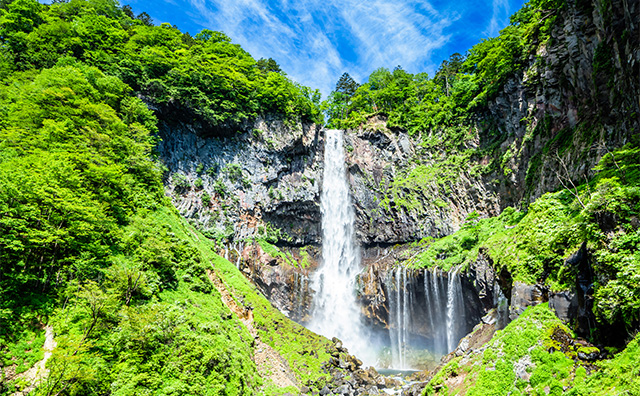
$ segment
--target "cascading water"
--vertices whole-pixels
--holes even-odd
[[[449,270],[448,277],[447,297],[446,326],[447,348],[448,352],[454,350],[460,338],[459,333],[459,322],[458,324],[460,314],[463,313],[462,300],[462,288],[459,275],[459,268]]]
[[[315,291],[312,319],[309,325],[310,329],[329,338],[338,337],[348,349],[350,353],[355,354],[367,364],[373,364],[375,359],[368,343],[368,331],[362,323],[360,309],[356,300],[356,277],[360,270],[360,252],[354,241],[354,217],[346,176],[342,130],[325,130],[325,139],[323,187],[321,198],[322,226],[323,234],[322,264],[312,277],[312,284]]]
[[[464,303],[461,278],[459,272],[461,268],[455,268],[446,273],[433,270],[423,270],[424,302],[424,307],[417,307],[415,302],[418,291],[415,287],[418,277],[411,271],[399,265],[387,276],[386,285],[389,299],[390,317],[389,333],[391,350],[392,366],[398,369],[405,369],[412,368],[413,364],[408,357],[408,351],[412,349],[411,340],[412,328],[419,325],[413,318],[416,314],[424,317],[423,323],[429,328],[429,338],[428,349],[436,356],[441,356],[455,349],[459,340],[466,332],[466,313]]]
[[[442,281],[442,277],[438,275],[437,270],[424,270],[424,282],[426,309],[429,316],[429,322],[431,326],[432,340],[433,338],[432,351],[437,355],[442,355],[448,352],[446,327],[443,326],[446,324],[445,312],[446,313],[446,301],[440,297],[446,294],[445,284]]]
[[[410,290],[411,283],[407,281],[407,268],[398,266],[394,275],[392,272],[387,280],[387,290],[392,290],[391,285],[395,290],[393,298],[390,298],[390,313],[391,325],[389,330],[392,360],[392,367],[398,369],[408,369],[406,354],[409,343],[409,330],[411,323],[410,311],[412,304],[412,290]]]

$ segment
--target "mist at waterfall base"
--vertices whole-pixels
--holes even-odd
[[[357,276],[362,271],[360,251],[355,241],[354,216],[346,173],[342,130],[326,130],[325,135],[324,174],[321,201],[323,244],[321,265],[311,278],[311,288],[315,291],[311,319],[306,327],[329,338],[338,337],[349,352],[363,361],[365,365],[403,370],[427,368],[439,360],[441,356],[455,349],[460,339],[470,330],[466,324],[461,282],[457,269],[447,272],[424,270],[424,273],[399,266],[388,272],[385,284],[386,296],[389,307],[388,330],[383,334],[367,326],[357,299]],[[428,329],[428,335],[418,335],[417,327]]]

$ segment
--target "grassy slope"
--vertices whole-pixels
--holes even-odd
[[[476,396],[522,395],[526,394],[537,395],[588,395],[636,394],[640,388],[640,377],[636,376],[637,365],[640,361],[638,353],[638,339],[633,340],[626,349],[610,360],[598,362],[595,366],[576,358],[579,352],[590,352],[590,348],[564,342],[571,331],[559,321],[546,304],[528,308],[521,316],[495,335],[484,348],[462,357],[457,357],[444,366],[434,377],[425,389],[423,395],[450,395],[454,394]],[[594,372],[587,376],[587,370]]]
[[[325,376],[322,372],[322,364],[330,359],[329,349],[333,346],[327,339],[312,332],[285,317],[281,312],[271,306],[268,300],[258,292],[255,286],[248,281],[234,265],[214,252],[214,246],[212,242],[204,237],[196,230],[182,219],[178,222],[174,219],[170,222],[172,231],[182,239],[188,240],[196,246],[205,261],[213,267],[241,306],[252,307],[254,314],[254,324],[257,328],[261,340],[276,349],[288,362],[303,384],[311,386],[316,382],[321,383]]]

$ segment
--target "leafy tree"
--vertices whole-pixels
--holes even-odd
[[[441,85],[445,92],[446,96],[450,96],[451,85],[462,67],[464,60],[463,56],[458,53],[455,53],[450,56],[449,60],[444,60],[441,65],[439,69],[436,73],[435,78]]]
[[[276,61],[271,58],[266,59],[262,58],[256,62],[256,66],[263,72],[265,73],[269,72],[282,73],[280,66]]]
[[[335,91],[344,95],[349,98],[354,95],[359,85],[349,74],[345,72],[339,79],[336,84]]]

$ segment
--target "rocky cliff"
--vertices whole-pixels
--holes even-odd
[[[605,153],[624,144],[640,129],[640,37],[639,33],[640,7],[637,2],[613,1],[604,4],[582,0],[567,2],[563,9],[552,11],[557,15],[550,39],[538,45],[527,66],[511,77],[486,105],[474,111],[469,132],[457,143],[469,154],[453,178],[438,166],[444,159],[437,148],[424,149],[422,136],[411,137],[403,130],[388,128],[384,115],[375,116],[356,129],[348,131],[345,140],[349,178],[357,214],[358,239],[365,245],[405,243],[428,236],[443,236],[457,230],[469,213],[476,211],[482,216],[497,215],[505,206],[522,206],[548,191],[583,181],[592,173],[592,168]],[[168,169],[167,192],[181,212],[218,236],[241,240],[274,232],[273,236],[283,244],[299,245],[320,243],[319,193],[322,181],[322,129],[316,125],[287,124],[275,118],[260,119],[236,133],[219,134],[175,120],[163,122],[159,152]],[[413,172],[423,174],[423,180],[412,180]]]
[[[594,165],[604,154],[627,143],[640,129],[640,5],[637,1],[615,0],[607,2],[580,0],[566,2],[562,9],[550,11],[556,18],[549,40],[538,43],[524,68],[510,77],[498,93],[473,111],[456,148],[457,156],[449,158],[443,148],[424,145],[424,137],[441,133],[437,128],[412,137],[404,130],[389,127],[384,115],[373,116],[357,128],[345,133],[346,162],[356,216],[357,238],[363,247],[366,267],[362,275],[361,302],[372,327],[389,327],[389,301],[384,279],[400,259],[371,260],[377,249],[455,233],[473,211],[481,217],[495,216],[508,206],[523,208],[544,193],[580,183],[592,175]],[[316,250],[314,264],[304,269],[259,250],[255,239],[269,240],[288,253],[305,245],[321,246],[319,197],[322,186],[323,129],[315,125],[283,123],[277,117],[260,119],[236,133],[219,134],[166,116],[161,128],[158,151],[167,168],[165,190],[181,213],[221,242],[221,250],[231,255],[273,304],[302,322],[309,311],[313,292],[304,281],[322,255]],[[495,303],[496,284],[510,301],[513,318],[526,306],[550,299],[560,316],[575,315],[576,310],[587,310],[588,297],[576,295],[577,290],[551,294],[534,286],[511,283],[508,273],[495,273],[488,255],[481,254],[464,279],[476,291],[475,312],[487,312]],[[415,334],[427,334],[429,329],[416,323]]]
[[[553,11],[557,18],[550,39],[537,45],[536,53],[531,53],[528,65],[509,79],[495,97],[473,114],[473,121],[464,137],[459,140],[460,162],[443,169],[442,165],[447,159],[439,147],[424,149],[422,140],[410,138],[405,131],[388,128],[384,116],[376,116],[347,135],[348,161],[358,220],[359,239],[365,244],[390,244],[446,235],[458,229],[468,214],[476,210],[481,216],[494,216],[507,206],[523,207],[546,192],[582,183],[593,174],[593,167],[605,153],[625,144],[640,128],[640,6],[638,2],[614,1],[605,3],[582,1],[567,1],[563,9]],[[437,129],[423,134],[438,134]]]
[[[276,118],[270,119],[260,119],[233,134],[218,135],[199,126],[174,120],[167,120],[161,124],[158,151],[167,171],[165,177],[166,192],[182,215],[196,223],[213,238],[228,241],[242,241],[254,238],[265,238],[295,246],[320,243],[320,227],[319,194],[321,186],[323,146],[321,128],[312,124],[288,124]]]

